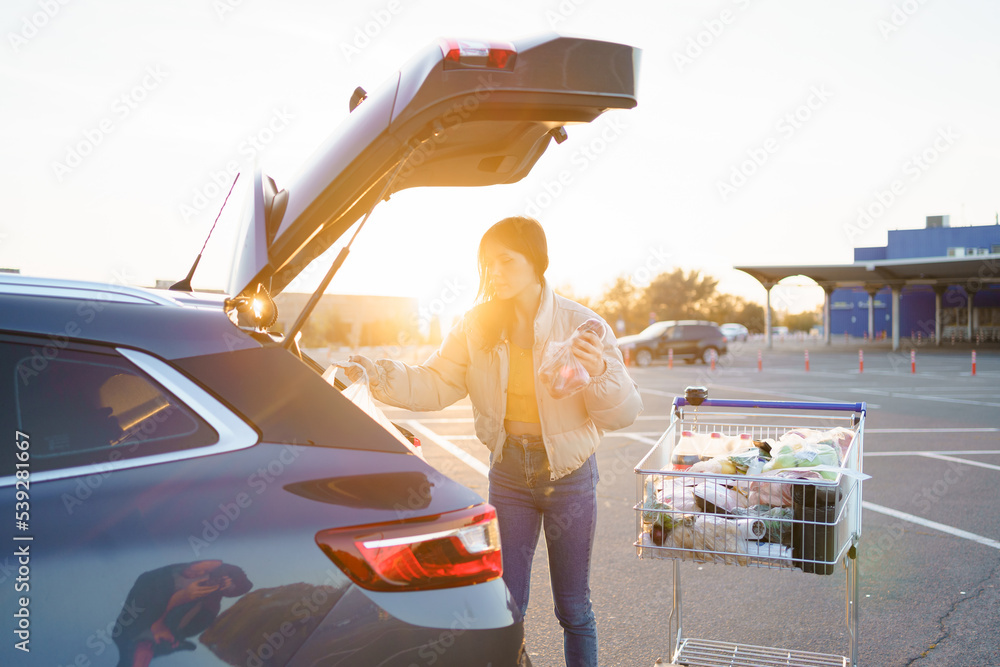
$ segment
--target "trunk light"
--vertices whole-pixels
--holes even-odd
[[[463,586],[499,578],[502,574],[499,532],[495,509],[487,504],[431,518],[330,530],[317,533],[316,540],[321,549],[356,583],[366,589],[382,591],[422,590]]]
[[[504,42],[482,42],[462,40],[442,40],[440,45],[443,57],[444,69],[472,69],[513,70],[517,54],[513,44]]]

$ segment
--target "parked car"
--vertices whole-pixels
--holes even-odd
[[[719,326],[719,327],[726,339],[731,342],[736,341],[746,341],[749,337],[749,332],[746,326],[736,323],[725,323]]]
[[[687,363],[692,364],[699,360],[707,364],[711,362],[712,357],[724,355],[728,350],[727,340],[717,324],[708,321],[692,320],[670,321],[655,322],[638,334],[618,338],[619,347],[623,354],[627,354],[630,360],[640,366],[649,366],[655,359],[666,358],[672,353],[674,358],[682,359]]]
[[[566,139],[564,125],[590,122],[607,110],[634,107],[636,50],[617,44],[554,36],[501,45],[448,41],[433,45],[372,94],[355,93],[352,113],[286,190],[258,171],[252,178],[227,295],[191,291],[195,272],[168,291],[0,274],[0,408],[7,431],[0,477],[7,555],[0,558],[5,589],[0,665],[21,664],[30,649],[31,665],[182,664],[186,665],[475,666],[525,665],[522,621],[502,580],[502,561],[495,510],[476,493],[442,475],[425,463],[408,440],[399,440],[341,394],[339,385],[298,348],[294,337],[268,332],[277,317],[272,297],[388,194],[412,186],[498,185],[523,179],[551,142]]]

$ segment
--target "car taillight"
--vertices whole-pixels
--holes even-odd
[[[456,587],[489,581],[503,576],[498,523],[495,509],[487,503],[467,509],[415,520],[327,530],[316,534],[317,544],[354,582],[366,589],[380,591],[421,590]]]
[[[444,69],[474,69],[513,70],[517,52],[512,44],[503,42],[482,42],[462,40],[441,40],[440,44],[442,52]]]

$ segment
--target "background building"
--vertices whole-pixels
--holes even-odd
[[[975,279],[997,278],[1000,273],[1000,260],[986,261],[988,256],[1000,254],[1000,225],[961,227],[949,227],[949,216],[929,216],[924,229],[889,231],[887,246],[855,248],[854,254],[855,264],[879,260],[917,260],[923,258],[983,258],[982,270],[956,284],[920,284],[920,278],[913,279],[901,290],[899,308],[899,329],[903,336],[932,338],[936,332],[935,307],[936,291],[941,293],[940,325],[942,338],[997,340],[1000,335],[1000,285]],[[887,286],[872,293],[861,287],[837,289],[832,293],[830,307],[832,333],[859,336],[885,337],[892,331],[891,288]],[[873,321],[869,329],[869,302],[872,298]]]
[[[814,280],[825,291],[824,328],[827,344],[835,334],[874,338],[891,337],[894,349],[898,349],[901,336],[932,339],[938,344],[945,339],[992,341],[1000,340],[1000,224],[951,228],[948,216],[929,216],[923,229],[889,231],[887,246],[855,248],[854,263],[842,265],[754,266],[734,267],[755,277],[767,290],[766,320],[768,346],[771,340],[770,289],[782,279],[794,275],[803,275]]]

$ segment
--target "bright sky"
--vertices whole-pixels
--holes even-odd
[[[764,289],[733,264],[850,263],[855,246],[885,245],[887,230],[922,227],[926,215],[950,214],[952,226],[994,223],[1000,174],[1000,38],[1000,4],[993,0],[841,0],[835,3],[794,0],[564,0],[323,2],[306,0],[173,0],[167,3],[102,0],[5,0],[0,11],[0,147],[5,210],[0,223],[0,264],[29,274],[142,284],[183,277],[202,244],[237,168],[249,183],[254,159],[282,186],[348,112],[348,98],[358,84],[372,91],[410,56],[440,36],[504,39],[551,31],[631,44],[643,49],[637,109],[608,113],[592,125],[569,127],[569,142],[552,146],[527,179],[488,189],[407,190],[376,209],[330,292],[415,295],[424,306],[453,314],[471,306],[476,290],[475,248],[484,229],[503,216],[528,212],[542,220],[550,239],[550,281],[578,295],[599,295],[618,275],[630,275],[640,285],[662,270],[694,267],[719,278],[722,289],[763,303]],[[232,218],[222,217],[194,285],[221,288],[233,240]],[[815,288],[776,288],[774,304],[794,311],[818,304],[822,292]],[[312,289],[326,268],[314,266],[294,287]]]

